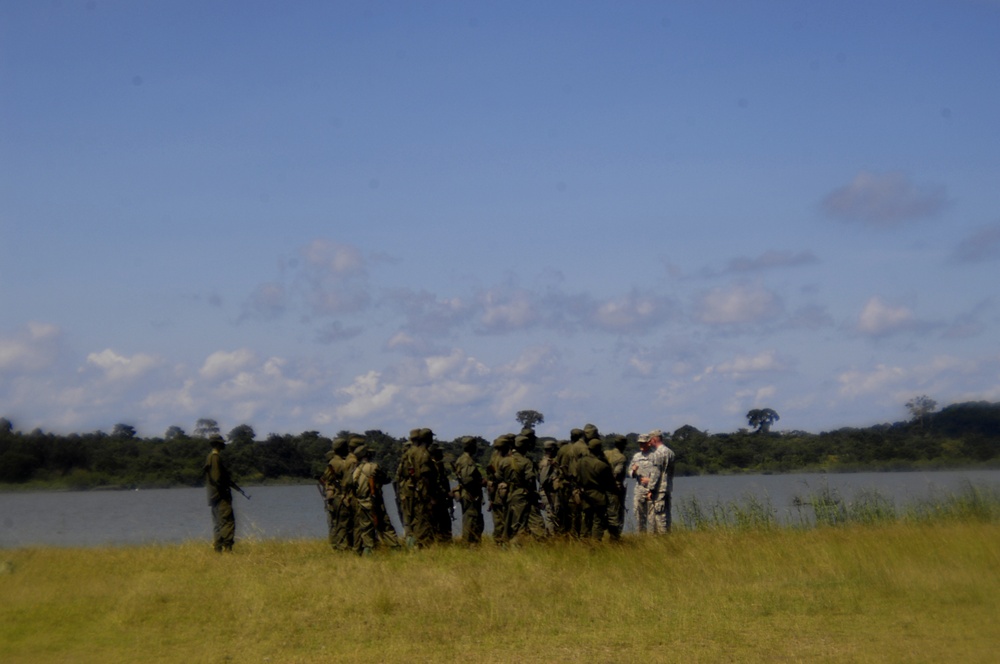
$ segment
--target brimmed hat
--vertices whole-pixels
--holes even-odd
[[[650,438],[649,434],[639,434],[638,438],[638,442],[640,443],[649,442]]]

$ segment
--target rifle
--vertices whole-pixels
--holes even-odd
[[[376,491],[374,477],[369,474],[368,477],[369,486],[371,493],[372,507],[372,511],[371,511],[373,522],[377,531],[380,531],[380,526],[379,511],[377,505],[378,501],[376,499]]]
[[[241,494],[248,500],[252,497],[247,494],[244,490],[235,483],[231,481],[230,483],[231,487],[237,491]]]

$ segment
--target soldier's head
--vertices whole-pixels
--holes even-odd
[[[662,430],[656,429],[648,433],[651,447],[659,447],[662,443]]]
[[[360,435],[355,435],[350,436],[348,440],[348,448],[350,452],[354,453],[357,458],[357,449],[365,443],[365,437]]]
[[[585,438],[589,441],[601,438],[600,434],[596,426],[588,423],[584,428],[584,432]]]
[[[554,457],[558,451],[558,444],[556,440],[552,439],[549,439],[544,442],[543,447],[543,451],[547,457]]]
[[[580,440],[584,438],[585,433],[583,429],[573,428],[570,433],[570,442],[575,442]]]
[[[600,455],[602,451],[602,442],[600,438],[595,438],[588,441],[588,448],[591,454],[596,455]]]
[[[359,460],[364,460],[370,458],[373,450],[366,445],[362,444],[353,450],[355,455]]]
[[[346,456],[349,449],[348,444],[348,437],[339,436],[333,440],[331,444],[331,451],[340,456]]]
[[[522,435],[517,435],[514,439],[514,449],[522,454],[526,454],[531,449],[532,441],[529,437]]]
[[[434,435],[432,430],[428,428],[421,428],[419,436],[419,440],[421,444],[429,446],[433,441]]]
[[[513,437],[512,434],[503,434],[495,439],[493,443],[493,447],[502,453],[508,451],[513,441]]]
[[[648,434],[640,434],[638,437],[638,442],[640,450],[644,452],[651,449],[650,439]]]
[[[624,451],[627,445],[627,439],[624,435],[616,434],[613,438],[614,447],[620,451]]]
[[[417,442],[420,438],[420,434],[421,430],[419,429],[412,429],[409,433],[408,442],[412,444]]]
[[[218,434],[214,434],[209,438],[209,442],[212,448],[220,450],[224,448],[226,443],[222,436]]]
[[[471,436],[464,436],[459,441],[463,450],[471,455],[475,455],[478,450],[478,446],[476,438]]]
[[[437,442],[432,442],[429,446],[429,451],[432,458],[436,460],[442,460],[444,452],[443,447]]]

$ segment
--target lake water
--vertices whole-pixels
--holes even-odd
[[[121,545],[211,540],[211,518],[203,487],[130,491],[115,491],[0,493],[0,549],[38,545],[73,546]],[[774,506],[780,520],[794,519],[794,501],[830,488],[848,501],[860,492],[873,489],[894,500],[897,507],[959,491],[970,484],[1000,489],[1000,470],[967,470],[881,473],[749,475],[679,477],[674,480],[674,522],[680,522],[677,505],[695,496],[702,505],[744,500],[751,495]],[[238,539],[326,538],[326,516],[316,485],[244,487],[252,497],[249,501],[234,493]],[[386,487],[386,502],[393,523],[401,533],[390,486]],[[629,513],[625,529],[635,528]],[[487,533],[493,528],[487,513]],[[461,523],[455,522],[456,535]]]

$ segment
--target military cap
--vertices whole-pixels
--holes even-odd
[[[556,440],[552,439],[547,439],[543,444],[543,449],[558,449],[558,444]]]
[[[334,451],[340,451],[348,448],[348,438],[341,436],[334,439],[331,444],[331,449]]]
[[[428,428],[422,428],[420,431],[420,435],[421,439],[429,443],[429,442],[433,440],[434,435],[432,430]]]
[[[600,434],[596,426],[589,423],[585,425],[584,430],[585,437],[589,440],[592,440],[596,438],[600,438]]]
[[[637,439],[639,443],[649,442],[650,438],[649,434],[639,434],[638,439]]]
[[[517,435],[514,439],[514,448],[520,451],[530,448],[532,442],[530,438],[526,436],[522,435]]]
[[[411,429],[409,433],[409,441],[415,441],[419,439],[421,435],[421,429]]]
[[[477,441],[475,437],[471,436],[463,436],[459,441],[461,445],[464,450],[475,449],[477,448]]]
[[[359,444],[354,451],[355,456],[359,458],[363,458],[371,452],[370,448],[363,444]]]
[[[612,441],[615,447],[620,450],[624,449],[627,445],[627,439],[624,435],[618,434],[614,434],[612,437]]]
[[[602,450],[602,442],[600,438],[592,438],[588,443],[588,447],[591,452],[597,452]]]
[[[655,438],[661,438],[663,434],[662,435],[662,431],[658,429],[653,429],[655,430],[650,431],[648,435],[650,439]]]
[[[584,431],[581,429],[575,428],[570,431],[570,441],[574,442],[584,437]]]
[[[333,450],[332,450],[325,452],[325,460],[329,462],[336,454]]]
[[[364,436],[357,435],[353,435],[349,438],[348,445],[349,449],[355,452],[356,457],[357,456],[356,451],[358,447],[364,444],[365,440]]]
[[[513,442],[513,434],[504,434],[494,439],[493,446],[498,448],[507,447]]]

